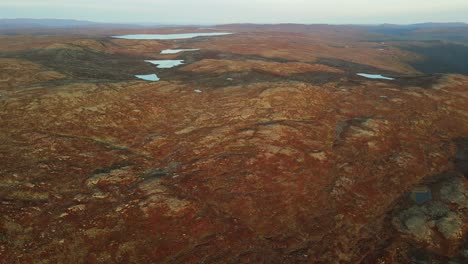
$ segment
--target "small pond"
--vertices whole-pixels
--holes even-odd
[[[376,74],[359,73],[357,73],[357,75],[363,77],[371,79],[379,79],[390,80],[394,80],[394,78],[386,77],[382,75]]]
[[[149,81],[158,81],[161,79],[155,74],[150,74],[146,75],[135,75],[135,77],[141,79]]]
[[[149,62],[149,63],[157,65],[157,68],[171,68],[184,64],[183,61],[184,60],[145,60],[145,62]]]
[[[161,54],[174,54],[182,52],[194,51],[198,51],[200,49],[166,49],[168,50],[163,50],[162,49]]]
[[[173,34],[132,34],[128,35],[112,36],[114,38],[126,39],[135,40],[162,40],[183,39],[188,39],[197,37],[201,37],[220,36],[232,34],[232,33],[217,32],[215,33],[195,33]]]

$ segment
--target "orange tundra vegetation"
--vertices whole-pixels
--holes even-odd
[[[43,36],[1,37],[0,45],[0,263],[407,263],[421,255],[440,260],[461,261],[466,250],[467,210],[466,168],[468,143],[468,77],[460,74],[424,75],[407,63],[419,56],[392,45],[379,52],[380,44],[358,41],[365,33],[344,27],[334,34],[322,28],[271,28],[259,30],[255,27],[233,25],[217,28],[237,32],[223,37],[145,41],[115,40],[96,28],[87,35],[61,35],[52,37],[46,46]],[[158,69],[143,59],[183,59],[186,65],[170,69]],[[365,69],[395,77],[394,81],[365,79],[354,74]],[[420,205],[410,193],[423,187],[432,193],[431,200]],[[202,50],[168,55],[159,55],[161,48],[201,48]],[[162,81],[148,82],[136,79],[132,75],[157,73]],[[15,49],[12,42],[29,39]],[[112,34],[132,32],[114,30]]]

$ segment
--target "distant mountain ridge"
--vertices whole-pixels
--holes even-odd
[[[381,34],[384,35],[375,39],[382,41],[387,41],[391,40],[396,41],[400,40],[401,41],[450,41],[468,43],[468,24],[460,22],[453,22],[451,23],[423,23],[406,25],[388,24],[374,25],[362,26],[367,32]]]
[[[106,26],[131,27],[165,26],[177,26],[174,24],[148,23],[112,23],[88,21],[84,20],[66,19],[39,19],[25,18],[3,19],[0,18],[0,28],[35,28],[39,27],[44,28],[57,28],[80,27]],[[420,28],[447,28],[468,27],[468,24],[463,22],[454,22],[442,23],[426,22],[428,23],[406,24],[408,25],[400,24],[392,24],[388,23],[371,25],[360,25],[364,26],[390,28],[409,28],[413,29]],[[220,24],[224,26],[235,25],[255,26],[282,25],[302,25],[306,26],[313,25],[334,25],[332,24],[314,24],[280,23],[271,24],[253,23],[235,23],[233,24]],[[346,24],[350,26],[354,24]],[[357,23],[355,26],[359,26]]]
[[[20,18],[15,19],[0,19],[0,29],[13,29],[36,28],[65,28],[88,27],[97,27],[99,26],[127,28],[139,27],[141,26],[137,24],[113,23],[104,23],[88,21],[81,20],[65,19],[38,19]]]
[[[420,29],[425,28],[451,28],[464,27],[468,27],[468,24],[463,22],[458,22],[438,23],[429,22],[425,23],[421,23],[404,25],[394,24],[390,24],[384,23],[386,24],[376,25],[380,27],[401,28],[416,28]]]
[[[99,24],[99,23],[87,21],[76,20],[54,19],[27,19],[20,18],[16,19],[0,19],[0,27],[16,28],[35,27],[64,27],[85,26],[91,26]]]

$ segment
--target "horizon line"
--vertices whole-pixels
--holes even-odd
[[[101,21],[87,20],[71,18],[52,18],[48,17],[40,18],[30,18],[26,17],[8,18],[4,18],[0,17],[0,21],[3,20],[46,20],[69,21],[84,22],[88,23],[99,24],[130,25],[134,25],[147,26],[151,25],[172,26],[211,26],[234,25],[339,25],[344,26],[348,25],[355,26],[369,26],[392,25],[403,26],[425,24],[463,24],[468,26],[468,22],[454,21],[435,22],[429,21],[410,23],[394,23],[390,22],[376,23],[309,23],[287,22],[279,22],[275,23],[271,22],[242,22],[220,23],[179,23],[175,22],[171,23],[163,22],[148,21],[144,22],[143,21],[137,22],[123,22]]]

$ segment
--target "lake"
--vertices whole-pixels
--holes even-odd
[[[162,40],[183,39],[188,39],[198,37],[203,37],[218,36],[229,35],[233,33],[227,33],[221,32],[219,33],[195,33],[173,34],[132,34],[128,35],[112,36],[114,38],[124,39],[139,40]]]
[[[135,75],[135,77],[141,79],[149,81],[158,81],[160,80],[158,76],[155,74],[150,74],[148,75]]]
[[[201,49],[168,49],[166,50],[162,50],[160,54],[174,54],[182,52],[193,51],[197,51]]]
[[[359,73],[357,73],[357,75],[363,77],[371,79],[379,79],[390,80],[394,80],[394,78],[386,77],[381,75],[375,74]]]
[[[185,60],[145,60],[145,62],[149,62],[149,63],[157,65],[157,68],[172,68],[177,66],[180,65],[184,64],[183,61]]]

